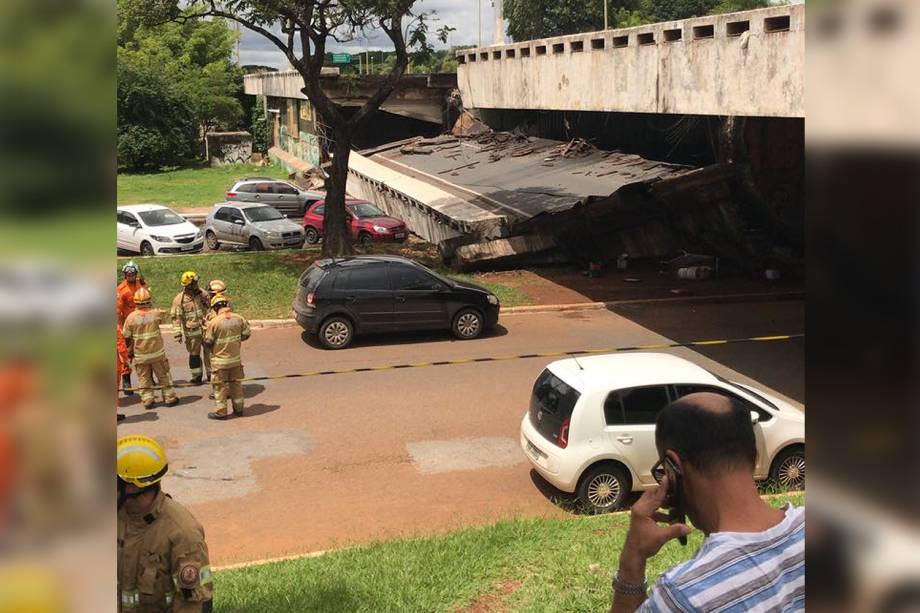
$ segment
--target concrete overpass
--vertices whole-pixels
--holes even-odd
[[[804,118],[805,6],[798,4],[607,31],[586,33],[459,51],[458,84],[466,109],[491,109],[581,111]]]
[[[381,107],[383,111],[436,124],[444,124],[447,96],[457,87],[456,76],[452,74],[434,74],[430,75],[406,75],[401,78],[392,94]],[[374,93],[383,77],[375,75],[364,76],[354,79],[341,77],[336,69],[325,72],[321,81],[324,92],[337,103],[344,106],[359,107]],[[244,76],[244,93],[275,98],[308,100],[302,92],[303,80],[299,73],[290,71],[255,73]]]

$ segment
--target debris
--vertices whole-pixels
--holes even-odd
[[[779,270],[771,268],[765,270],[765,276],[767,280],[778,280],[781,276]]]
[[[625,282],[640,282],[643,280],[639,278],[629,277],[623,278],[624,283]]]
[[[669,293],[676,296],[693,296],[693,291],[683,288],[674,288],[669,290]]]
[[[439,172],[438,174],[445,174],[465,168],[472,167],[479,164],[479,160],[460,166],[444,170]]]
[[[626,270],[628,266],[629,257],[628,253],[622,253],[618,256],[616,265],[618,270]]]
[[[479,135],[485,133],[490,132],[490,128],[471,115],[468,111],[464,111],[456,121],[451,132],[453,136],[464,137],[470,137]]]
[[[677,274],[678,278],[690,280],[702,280],[710,278],[712,276],[713,268],[708,266],[692,266],[690,267],[685,267],[678,269]]]

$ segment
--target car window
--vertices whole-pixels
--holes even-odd
[[[296,189],[289,185],[284,183],[275,183],[275,193],[280,194],[295,195],[299,192]]]
[[[252,222],[272,221],[284,219],[284,216],[274,208],[270,206],[260,206],[256,207],[248,208],[244,210],[245,216]]]
[[[669,398],[666,386],[648,386],[616,391],[611,393],[605,403],[605,416],[608,424],[654,424],[658,413],[668,404]],[[619,402],[622,411],[620,421],[617,421],[616,402]]]
[[[393,289],[397,291],[414,290],[435,290],[439,289],[443,286],[438,280],[427,273],[414,267],[402,264],[391,264],[389,273]]]
[[[118,222],[131,226],[135,226],[139,225],[137,220],[132,214],[125,212],[118,212]]]
[[[375,265],[369,266],[365,265],[347,270],[343,270],[339,271],[336,277],[334,287],[341,290],[374,290],[378,291],[385,290],[389,290],[389,285],[386,274],[386,267],[382,265]]]
[[[531,402],[537,405],[540,410],[553,415],[564,420],[570,416],[580,396],[579,392],[567,384],[549,370],[545,370],[534,384]]]
[[[243,221],[243,216],[238,209],[228,208],[229,214],[229,218],[231,222],[238,220]]]
[[[324,213],[325,205],[320,205],[313,209],[313,214],[314,214],[318,216],[324,216]]]
[[[182,223],[186,220],[169,209],[155,209],[155,210],[140,212],[139,215],[145,224],[152,227],[160,226],[173,225]]]
[[[255,184],[251,183],[247,183],[239,186],[235,191],[240,192],[247,193],[251,193],[255,192]]]
[[[312,264],[302,275],[300,284],[309,292],[313,291],[317,288],[325,273],[323,269]]]
[[[272,183],[255,183],[255,189],[256,193],[263,194],[273,193],[274,192]]]
[[[379,217],[386,217],[385,213],[370,203],[358,203],[360,204],[348,205],[347,209],[357,217],[361,219]]]
[[[222,207],[218,209],[214,216],[215,220],[225,221],[229,221],[229,215],[230,209],[226,207]]]
[[[675,392],[675,397],[678,398],[692,393],[705,392],[710,392],[731,398],[739,402],[750,411],[757,411],[761,422],[769,421],[773,417],[770,413],[747,400],[728,391],[718,387],[698,384],[679,384],[674,386]]]

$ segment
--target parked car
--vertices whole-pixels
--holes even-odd
[[[408,233],[405,222],[399,219],[389,216],[372,204],[362,200],[348,199],[345,206],[348,218],[350,237],[355,241],[364,246],[368,246],[375,242],[401,242],[406,240]],[[320,200],[310,207],[304,216],[303,224],[306,235],[306,242],[310,244],[316,244],[323,235],[325,204],[325,200]]]
[[[727,380],[677,356],[657,353],[631,353],[572,358],[552,362],[538,377],[533,387],[530,405],[521,422],[520,444],[535,470],[547,481],[564,492],[576,493],[580,502],[586,509],[603,512],[619,508],[630,492],[649,489],[657,485],[651,469],[660,460],[655,443],[655,420],[659,411],[670,402],[689,393],[712,392],[734,398],[750,409],[758,447],[758,458],[753,477],[758,480],[771,478],[783,488],[798,489],[805,485],[805,433],[804,414],[791,405],[752,387]]]
[[[247,245],[254,251],[260,251],[266,249],[301,248],[305,239],[303,229],[296,223],[288,219],[272,206],[261,204],[238,204],[220,203],[215,205],[205,220],[204,228],[205,236],[209,249],[216,250],[224,243]]]
[[[195,225],[165,206],[154,204],[136,204],[117,207],[117,248],[127,251],[136,252],[147,257],[160,254],[193,253],[200,252],[204,244],[203,234]]]
[[[473,339],[497,324],[500,309],[499,300],[488,290],[473,284],[448,279],[411,260],[393,256],[357,256],[348,258],[318,260],[301,275],[293,307],[297,321],[309,334],[315,334],[327,349],[340,349],[349,345],[356,334],[416,330],[451,330],[456,338],[464,340]]]
[[[310,205],[324,198],[325,194],[314,191],[304,190],[287,181],[263,177],[246,177],[235,182],[233,186],[226,192],[226,201],[231,202],[253,202],[271,205],[286,215],[300,217],[305,214]]]

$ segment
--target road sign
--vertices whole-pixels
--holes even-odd
[[[351,64],[352,58],[351,54],[345,53],[333,53],[333,64]]]

